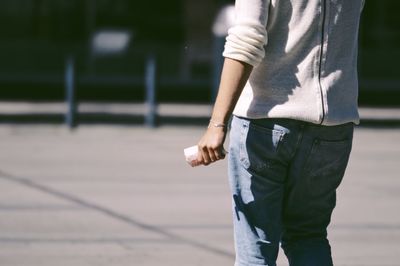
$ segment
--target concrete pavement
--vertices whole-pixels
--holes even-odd
[[[86,266],[90,265],[147,266],[164,265],[168,266],[233,265],[234,258],[229,195],[226,174],[226,160],[208,167],[190,168],[183,160],[182,149],[196,143],[204,128],[189,126],[167,126],[152,130],[136,126],[93,126],[83,125],[73,132],[56,125],[5,125],[0,127],[0,266]],[[346,176],[338,194],[338,205],[329,231],[336,266],[399,266],[400,240],[400,177],[398,165],[400,156],[400,129],[357,128],[352,156]],[[285,257],[280,254],[279,265],[287,265]]]

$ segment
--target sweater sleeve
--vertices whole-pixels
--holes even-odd
[[[236,18],[235,19],[235,25],[229,29],[224,51],[223,56],[244,62],[254,66],[258,65],[261,61],[265,54],[264,47],[268,42],[266,26],[267,23],[270,0],[236,0],[235,7]]]

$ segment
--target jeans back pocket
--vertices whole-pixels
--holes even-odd
[[[320,198],[329,198],[334,196],[336,189],[340,184],[344,175],[347,165],[352,145],[352,140],[350,139],[335,141],[316,139],[313,144],[312,148],[304,168],[303,175],[308,181],[309,191],[311,195]]]
[[[241,135],[240,146],[240,160],[242,164],[246,169],[251,170],[258,172],[262,171],[267,168],[272,168],[275,163],[280,160],[278,154],[280,144],[286,132],[279,130],[262,126],[255,124],[250,121],[248,124],[244,124],[243,131]]]

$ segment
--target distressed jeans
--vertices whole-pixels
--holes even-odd
[[[327,237],[327,230],[336,201],[336,190],[343,178],[350,154],[354,127],[352,123],[336,126],[324,126],[288,119],[258,119],[252,120],[234,117],[231,124],[229,154],[229,178],[233,199],[233,210],[236,259],[235,266],[275,265],[280,243],[291,266],[328,266],[333,265],[330,246]]]

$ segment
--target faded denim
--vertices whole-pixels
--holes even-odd
[[[288,119],[259,119],[253,120],[234,117],[231,124],[229,155],[229,176],[233,199],[233,210],[236,257],[235,266],[276,265],[276,261],[280,242],[291,266],[332,266],[331,250],[327,236],[327,230],[336,201],[336,190],[342,180],[351,150],[354,125],[350,123],[337,126],[324,126]]]

